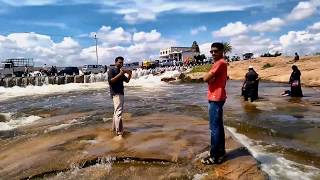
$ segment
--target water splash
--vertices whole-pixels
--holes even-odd
[[[38,120],[42,118],[38,116],[34,116],[20,117],[16,119],[13,117],[13,113],[0,113],[0,115],[2,115],[7,116],[8,120],[9,121],[1,122],[0,123],[0,131],[5,131],[14,129],[18,127],[26,125]]]
[[[268,173],[271,179],[295,179],[298,177],[303,180],[309,180],[314,179],[320,176],[320,169],[310,166],[297,163],[286,159],[278,154],[272,153],[267,152],[265,147],[243,135],[238,133],[235,128],[227,127],[228,130],[236,137],[238,141],[246,147],[257,160],[261,162],[262,170]]]

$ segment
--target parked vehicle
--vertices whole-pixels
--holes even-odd
[[[65,75],[79,75],[79,71],[78,67],[66,67],[64,68],[60,71],[58,73],[59,76],[67,74]]]
[[[96,74],[98,73],[102,73],[106,70],[105,69],[103,65],[84,65],[82,69],[82,72],[86,75],[88,75],[92,73]]]
[[[153,69],[159,66],[159,61],[155,60],[157,61],[151,61],[147,60],[142,62],[142,66],[140,66],[144,69]]]
[[[166,60],[161,60],[159,63],[160,66],[162,67],[173,66],[174,64],[172,59],[164,59]]]
[[[34,67],[34,63],[32,58],[13,58],[11,59],[7,59],[1,62],[0,72],[2,76],[9,77],[13,76],[20,77],[25,74],[25,68],[28,68],[29,71],[32,71],[33,67]]]
[[[123,68],[124,67],[128,69],[135,70],[138,68],[139,68],[139,62],[131,62],[133,63],[128,63],[124,64]]]

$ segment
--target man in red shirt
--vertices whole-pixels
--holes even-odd
[[[209,112],[209,125],[211,133],[211,147],[209,156],[201,160],[202,163],[208,165],[213,164],[217,164],[222,163],[226,152],[225,149],[225,137],[223,121],[223,106],[225,102],[226,98],[226,90],[225,90],[227,78],[227,64],[224,59],[223,52],[224,47],[222,43],[216,42],[211,45],[210,53],[212,54],[214,61],[210,70],[204,77],[204,81],[208,83],[208,92],[207,97],[208,95],[209,108],[208,106]]]

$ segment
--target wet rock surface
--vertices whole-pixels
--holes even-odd
[[[206,166],[201,164],[200,159],[209,148],[210,139],[207,120],[187,116],[168,114],[155,114],[144,116],[137,116],[133,117],[129,114],[125,114],[124,122],[125,132],[123,139],[116,139],[111,129],[111,119],[100,120],[90,119],[97,112],[85,112],[44,118],[31,125],[16,129],[20,135],[0,141],[0,177],[4,179],[38,178],[51,179],[192,179],[196,176],[200,176],[204,179],[267,179],[265,173],[260,170],[257,162],[244,147],[235,140],[230,133],[226,130],[226,142],[227,154],[226,161],[219,165]]]
[[[174,81],[177,79],[175,78],[162,78],[161,81],[167,82]]]
[[[203,77],[205,73],[203,72],[198,72],[200,73],[195,73],[183,74],[185,73],[180,74],[179,79],[182,81],[180,82],[189,83],[202,83],[204,82]]]

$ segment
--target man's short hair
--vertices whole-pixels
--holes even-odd
[[[119,62],[117,61],[121,60],[123,61],[125,59],[121,56],[119,56],[115,58],[115,62]]]
[[[224,49],[224,47],[223,43],[218,42],[214,42],[213,44],[212,42],[211,48],[215,47],[220,51]]]

